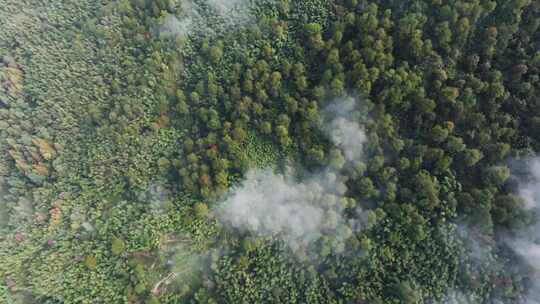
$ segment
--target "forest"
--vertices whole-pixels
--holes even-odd
[[[540,2],[535,0],[0,0],[0,304],[27,304],[292,303],[373,304],[540,304]]]

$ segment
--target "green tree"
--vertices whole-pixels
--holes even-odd
[[[117,237],[113,237],[112,241],[111,250],[114,255],[122,255],[125,251],[126,247],[125,242],[121,239]]]

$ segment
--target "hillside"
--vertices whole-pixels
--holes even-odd
[[[540,2],[529,0],[75,0],[0,0],[0,303],[354,303],[358,304],[395,303],[540,303],[540,69]]]

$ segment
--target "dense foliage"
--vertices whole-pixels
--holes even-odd
[[[302,1],[272,0],[230,1],[237,4],[224,14],[222,1],[138,0],[0,0],[0,261],[0,303],[444,303],[452,293],[462,294],[464,303],[521,303],[534,273],[508,249],[501,237],[528,224],[532,218],[524,209],[509,162],[533,156],[540,146],[540,3],[532,0],[306,0]],[[346,187],[337,200],[344,219],[362,224],[341,241],[331,226],[310,246],[294,251],[277,236],[262,236],[229,226],[219,219],[219,207],[248,171],[258,168],[285,172],[296,165],[308,174],[330,168],[339,173]],[[323,130],[324,110],[336,101],[351,96],[357,101],[351,115],[367,134],[361,157],[349,163]],[[325,218],[333,217],[331,208],[325,208]]]

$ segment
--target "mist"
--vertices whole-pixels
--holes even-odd
[[[530,176],[525,180],[520,181],[519,196],[522,197],[525,203],[525,208],[529,210],[534,210],[538,208],[540,200],[540,158],[535,158],[527,161],[527,172]]]
[[[242,11],[247,9],[249,5],[249,1],[247,0],[208,0],[207,2],[210,7],[215,9],[222,14],[224,14],[228,13],[233,10],[239,11],[242,13],[246,13]]]
[[[269,171],[252,171],[247,173],[246,179],[233,193],[225,203],[226,207],[220,210],[220,216],[234,227],[240,229],[254,232],[260,236],[272,236],[279,234],[291,248],[296,249],[303,243],[308,242],[319,236],[324,211],[318,206],[314,205],[313,198],[308,196],[313,192],[309,186],[290,180],[282,175],[275,174]]]
[[[532,219],[532,223],[509,228],[498,232],[498,238],[502,243],[497,244],[494,238],[485,235],[478,229],[464,223],[456,223],[456,233],[461,242],[460,249],[460,267],[463,271],[477,275],[486,271],[496,276],[503,271],[505,266],[496,257],[495,246],[502,245],[510,249],[510,262],[524,281],[525,292],[516,303],[531,304],[540,304],[540,193],[540,157],[531,159],[513,160],[510,165],[514,174],[513,178],[517,186],[516,191],[521,200],[521,204],[518,208],[522,208]],[[470,304],[483,302],[474,292],[461,290],[450,290],[442,303],[447,304]],[[496,299],[502,295],[502,291],[495,290],[492,296]]]
[[[540,158],[526,159],[520,165],[524,165],[526,176],[519,178],[519,189],[518,194],[523,200],[523,207],[532,217],[532,224],[524,228],[520,228],[506,238],[506,243],[523,261],[530,269],[524,275],[528,280],[527,293],[523,303],[530,304],[536,304],[540,303],[540,229]]]
[[[481,302],[481,300],[469,294],[466,294],[460,291],[454,291],[456,290],[449,292],[444,300],[441,304],[468,304],[477,303]]]
[[[341,149],[347,161],[352,161],[359,160],[362,155],[362,149],[367,139],[364,130],[356,121],[353,117],[356,103],[356,99],[349,97],[337,99],[323,110],[323,130],[334,144]]]
[[[262,237],[277,237],[282,240],[294,251],[309,245],[320,237],[327,231],[339,231],[347,222],[340,213],[343,208],[339,201],[340,195],[339,191],[343,189],[343,185],[330,173],[324,173],[311,177],[308,181],[296,180],[290,176],[286,176],[266,170],[254,170],[247,173],[245,181],[233,190],[231,194],[218,211],[218,216],[226,223],[233,227],[244,231],[248,231]],[[320,182],[324,179],[329,179],[325,182]]]
[[[156,261],[152,264],[152,268],[156,265],[160,265],[160,271],[156,271],[161,275],[158,277],[153,277],[152,288],[151,293],[155,296],[160,296],[167,292],[169,285],[173,283],[180,284],[186,284],[194,281],[203,274],[206,263],[203,261],[207,258],[208,252],[198,252],[192,248],[193,243],[190,237],[186,235],[163,235],[156,254]]]
[[[189,34],[193,26],[193,18],[190,16],[185,17],[180,20],[173,15],[168,15],[162,22],[158,30],[160,37],[174,37],[185,36]]]
[[[148,205],[151,212],[155,214],[163,214],[167,211],[171,204],[172,200],[172,193],[168,185],[165,183],[157,181],[151,181],[147,187],[146,191],[141,191],[137,193],[137,197],[138,201],[143,202]]]
[[[249,12],[249,1],[245,0],[208,0],[202,5],[197,2],[189,0],[183,0],[178,5],[181,12],[177,15],[168,15],[162,18],[157,28],[157,32],[160,37],[169,37],[177,38],[197,33],[206,34],[210,34],[214,33],[214,29],[209,23],[209,19],[218,19],[221,27],[239,26],[244,24],[251,20],[251,16]]]
[[[455,228],[455,236],[459,242],[458,253],[459,262],[458,266],[458,277],[465,277],[472,276],[468,279],[479,280],[487,273],[495,274],[501,266],[497,261],[494,248],[495,244],[495,240],[490,237],[485,236],[482,231],[463,222],[459,221],[453,224]],[[482,303],[482,296],[475,293],[475,290],[471,290],[463,289],[463,281],[457,280],[448,290],[441,301],[434,301],[434,303],[447,304],[471,304]]]
[[[285,242],[293,252],[311,245],[323,236],[330,236],[335,241],[331,246],[335,252],[342,252],[344,248],[344,241],[353,235],[361,226],[358,222],[347,218],[344,213],[345,209],[355,209],[357,214],[362,212],[354,200],[345,196],[347,191],[346,180],[334,167],[323,168],[319,171],[306,174],[297,174],[298,171],[305,171],[298,165],[298,170],[282,173],[277,173],[267,169],[253,169],[246,174],[245,180],[231,190],[228,196],[216,211],[218,218],[228,226],[263,237],[274,237]],[[322,118],[322,130],[335,145],[344,154],[347,161],[359,160],[366,138],[361,126],[348,118],[354,107],[355,99],[339,99],[326,109]]]

